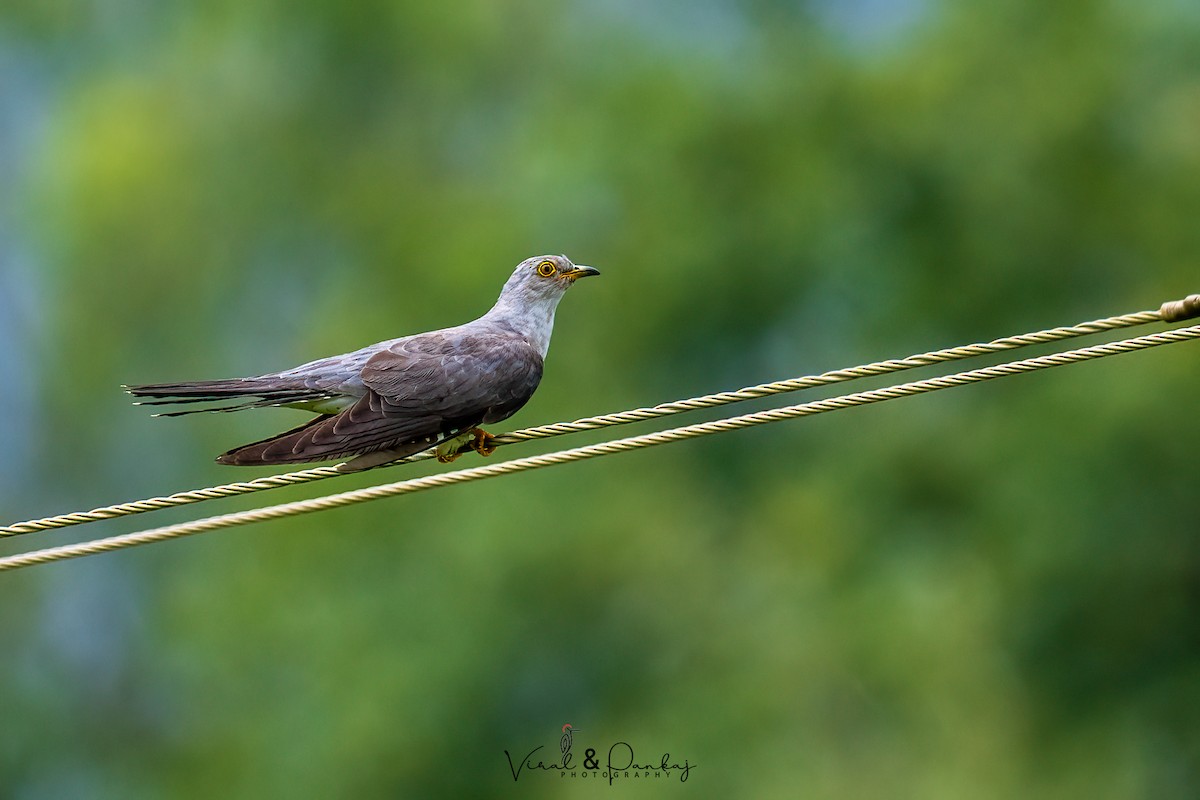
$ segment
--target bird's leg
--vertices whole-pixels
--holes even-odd
[[[490,456],[497,447],[492,443],[495,437],[480,428],[472,428],[439,444],[436,450],[437,460],[442,463],[449,463],[455,460],[467,450],[473,450],[484,456]]]
[[[445,440],[438,445],[435,452],[437,460],[441,463],[449,463],[457,459],[461,454],[460,449],[471,440],[472,435],[469,431]]]

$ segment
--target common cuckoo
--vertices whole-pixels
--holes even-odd
[[[167,412],[160,416],[173,416],[201,411],[228,411],[275,406],[299,408],[320,414],[304,425],[269,438],[230,450],[217,458],[218,463],[233,465],[291,464],[354,457],[341,468],[351,472],[378,466],[436,446],[439,460],[451,461],[465,444],[485,456],[493,452],[492,436],[477,426],[507,419],[529,401],[540,381],[558,303],[576,279],[600,274],[595,268],[573,264],[566,256],[542,255],[522,261],[505,284],[495,305],[483,317],[459,326],[380,342],[349,353],[313,361],[285,371],[237,379],[128,386],[126,390],[147,405],[214,402],[218,406]]]

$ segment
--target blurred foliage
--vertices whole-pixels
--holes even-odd
[[[117,390],[120,383],[251,374],[470,318],[487,308],[513,264],[532,253],[564,252],[605,272],[565,298],[542,390],[512,426],[565,419],[1140,309],[1195,291],[1200,234],[1200,12],[1180,0],[947,3],[934,0],[616,0],[501,3],[19,0],[0,9],[0,367],[7,402],[0,512],[9,521],[242,478],[210,462],[214,453],[300,421],[293,411],[153,421]],[[688,791],[711,797],[1192,797],[1200,780],[1200,547],[1195,534],[1197,349],[1189,345],[631,455],[10,574],[0,579],[0,795],[18,798],[547,796]],[[503,751],[554,755],[562,723],[576,726],[576,751],[626,740],[649,760],[666,751],[695,765],[685,785],[676,776],[617,785],[526,771],[514,786]],[[164,515],[3,544],[3,552],[184,518]],[[313,487],[234,501],[205,513],[310,495]],[[344,479],[337,489],[411,474],[400,470]]]

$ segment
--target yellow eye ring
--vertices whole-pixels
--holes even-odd
[[[553,276],[556,272],[556,268],[553,262],[547,260],[539,263],[536,269],[539,276],[546,278]]]

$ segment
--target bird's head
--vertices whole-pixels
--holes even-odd
[[[599,275],[599,271],[593,267],[575,265],[564,255],[540,255],[525,260],[519,264],[505,285],[501,297],[527,305],[550,303],[555,305],[568,288],[579,278]]]

